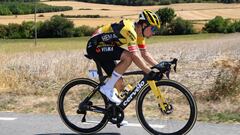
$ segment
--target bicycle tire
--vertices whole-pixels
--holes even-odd
[[[92,90],[97,87],[98,83],[90,79],[86,78],[78,78],[69,82],[62,88],[58,98],[58,103],[57,101],[58,107],[58,111],[61,118],[65,125],[75,132],[82,134],[92,134],[96,133],[105,127],[108,122],[108,118],[106,114],[100,114],[103,115],[99,120],[94,126],[89,128],[83,126],[85,126],[89,123],[82,123],[81,127],[80,125],[79,127],[81,120],[79,119],[81,114],[77,114],[76,109],[77,111],[77,108],[75,109],[76,106],[72,105],[71,107],[65,106],[65,104],[70,103],[71,100],[71,104],[75,103],[75,99],[77,99],[79,95],[79,97],[83,97],[82,93],[86,92],[81,90],[84,90],[86,86],[86,88],[90,87]],[[98,99],[94,102],[97,102],[102,99],[102,103],[101,104],[106,107],[107,102],[106,98],[102,97],[104,96],[98,92]],[[66,112],[70,110],[75,110],[75,112]],[[73,119],[73,117],[75,114],[77,118]],[[95,117],[97,116],[92,115],[88,117]],[[85,94],[87,95],[92,91],[90,91]],[[81,101],[78,101],[77,104],[80,104]],[[68,100],[67,95],[69,98],[69,103]],[[75,119],[77,119],[76,122],[75,124]],[[76,88],[80,87],[80,89],[78,89]],[[84,94],[84,98],[86,97]],[[69,115],[68,117],[68,113],[70,113]],[[71,91],[76,90],[73,92]],[[96,94],[95,92],[94,97]],[[75,95],[79,94],[78,95],[78,96]],[[94,124],[96,123],[91,123]],[[68,95],[69,93],[69,97]]]
[[[167,80],[163,79],[163,80],[156,82],[156,86],[161,88],[162,86],[164,90],[162,91],[161,92],[168,96],[174,95],[172,96],[176,98],[176,102],[175,99],[172,99],[172,110],[174,111],[170,114],[162,114],[161,110],[158,106],[157,111],[155,105],[154,107],[154,103],[159,103],[156,101],[150,101],[150,103],[146,103],[146,105],[144,103],[145,101],[148,102],[147,100],[156,100],[155,96],[152,93],[150,86],[146,86],[141,92],[138,97],[136,105],[136,112],[138,119],[143,127],[151,134],[158,135],[182,135],[186,134],[191,130],[195,123],[197,118],[197,106],[194,98],[191,93],[186,87],[175,81],[171,80]],[[184,101],[188,102],[189,106],[189,108],[184,106],[186,106],[185,104],[180,103]],[[178,117],[183,117],[185,113],[190,115],[185,118],[182,119]],[[177,120],[173,120],[175,116],[170,116],[175,114],[180,116],[175,118]],[[152,111],[155,106],[155,108],[156,114],[153,114]],[[158,116],[155,117],[155,115],[161,115],[160,119],[158,121]],[[173,132],[166,128],[170,128],[173,127]],[[157,125],[149,124],[150,122],[155,123],[157,123]],[[166,117],[170,120],[164,120],[164,117]],[[185,126],[179,126],[176,124],[182,124]],[[143,108],[148,105],[149,105],[147,109]],[[164,123],[167,125],[162,125],[159,123]],[[183,110],[183,108],[187,110],[189,109],[189,113],[188,111]],[[173,92],[170,90],[172,89],[176,90]],[[182,104],[180,108],[179,105],[176,104]],[[145,115],[153,115],[151,116],[143,116]],[[154,119],[148,118],[150,117],[154,117]],[[177,114],[179,110],[180,114]],[[165,99],[167,100],[171,100],[171,99]],[[180,111],[182,109],[183,113]],[[170,125],[169,126],[170,123],[174,123]],[[153,97],[148,97],[148,96],[152,96]],[[181,96],[179,95],[182,94]],[[147,113],[145,112],[148,111]]]

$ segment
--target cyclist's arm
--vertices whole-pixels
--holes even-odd
[[[145,40],[145,38],[140,36],[138,36],[137,41],[138,47],[141,53],[141,55],[146,62],[152,66],[154,66],[158,64],[158,63],[146,49]]]
[[[146,49],[145,47],[144,49],[140,49],[141,55],[147,63],[148,63],[152,66],[154,66],[158,64],[158,63]]]
[[[128,48],[131,53],[132,53],[132,59],[135,64],[142,70],[146,73],[149,73],[151,70],[149,66],[148,67],[144,60],[140,55],[136,48],[138,47],[136,46],[129,46]]]

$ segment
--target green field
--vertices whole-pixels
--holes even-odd
[[[3,53],[12,53],[33,51],[34,52],[38,51],[41,52],[48,51],[71,50],[84,49],[86,45],[89,38],[90,37],[80,37],[76,38],[61,38],[41,39],[37,39],[37,44],[35,47],[34,43],[34,39],[0,39],[0,52]],[[155,36],[146,40],[147,44],[159,43],[160,44],[163,42],[173,42],[184,41],[201,40],[206,39],[217,38],[223,35],[224,34],[197,34],[193,35],[189,35],[169,36]]]

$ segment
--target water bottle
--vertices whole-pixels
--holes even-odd
[[[89,75],[88,73],[89,78],[94,79],[99,77],[98,72],[97,70],[89,70]]]
[[[119,97],[122,99],[124,99],[132,89],[132,87],[129,83],[128,85],[126,85],[122,92],[119,94]]]
[[[115,88],[113,89],[116,94],[119,95],[119,93],[117,89],[118,88]]]

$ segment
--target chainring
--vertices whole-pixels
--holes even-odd
[[[111,105],[108,109],[108,113],[107,111],[108,115],[108,118],[110,122],[114,124],[118,124],[122,122],[124,118],[124,113],[122,109],[123,108],[119,108],[121,107],[115,105]]]

